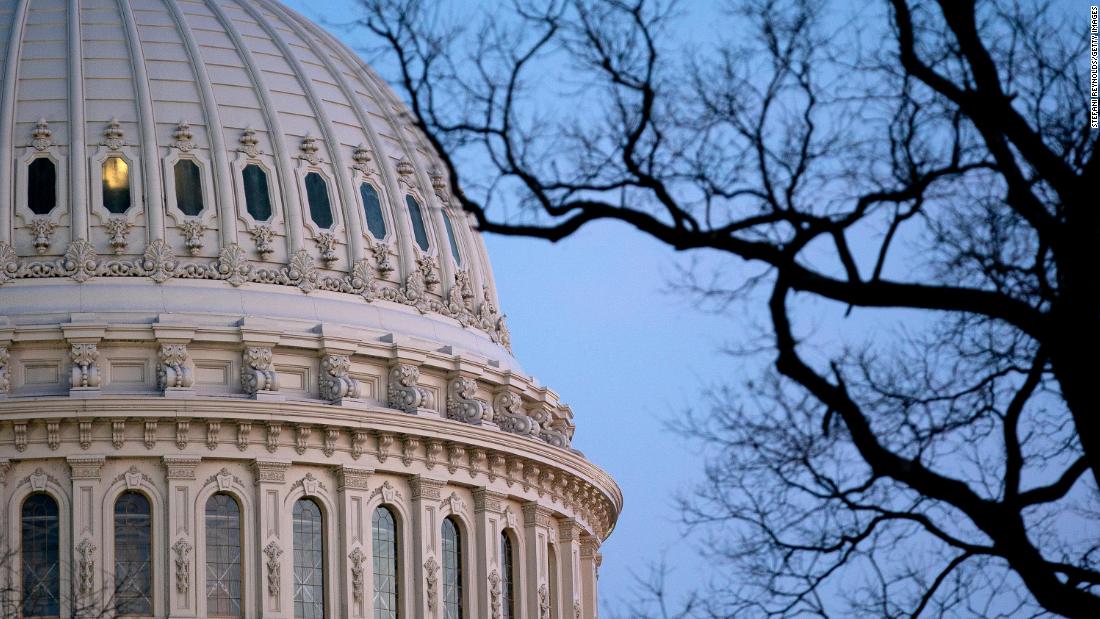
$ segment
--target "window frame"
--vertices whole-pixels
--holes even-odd
[[[431,217],[427,215],[427,203],[416,191],[405,191],[403,200],[406,222],[409,227],[410,241],[415,250],[426,256],[433,256],[436,252],[436,243],[432,242],[434,231],[431,222]],[[416,237],[416,230],[409,201],[411,199],[415,201],[418,208],[426,242],[428,247],[426,249],[422,247]]]
[[[19,611],[19,616],[29,619],[59,619],[65,615],[65,605],[64,570],[62,566],[62,555],[63,519],[60,502],[50,493],[43,490],[33,490],[17,501],[19,517],[17,526],[19,533],[19,556],[18,567],[14,568],[18,573],[19,600],[17,604]],[[58,614],[38,615],[23,614],[26,602],[25,589],[26,582],[25,563],[26,546],[24,537],[25,531],[25,512],[28,501],[36,497],[45,497],[51,501],[56,513],[56,529],[54,533],[56,537],[56,591],[58,610]]]
[[[374,517],[379,510],[385,510],[393,522],[393,573],[394,601],[393,616],[397,619],[403,618],[404,605],[403,586],[404,575],[403,570],[404,564],[403,559],[404,545],[402,541],[402,527],[399,512],[393,505],[386,503],[381,503],[374,506],[371,510],[370,553],[371,592],[370,601],[364,611],[364,615],[373,617],[377,614],[376,599],[378,589],[376,580],[379,574],[375,568],[377,545]]]
[[[143,238],[144,234],[140,230],[138,218],[146,215],[146,208],[160,208],[158,204],[149,204],[145,195],[145,183],[140,157],[130,145],[124,145],[117,149],[111,149],[103,144],[89,159],[88,194],[91,214],[102,227],[111,219],[124,219],[137,228],[130,233],[131,246],[127,253],[140,253],[145,243],[134,240]],[[103,201],[103,166],[108,158],[118,157],[127,163],[130,186],[130,205],[124,213],[113,213],[105,208]],[[103,230],[101,234],[107,237],[107,231]]]
[[[210,502],[216,497],[226,497],[236,506],[238,522],[238,565],[240,585],[240,596],[239,601],[240,611],[239,615],[222,615],[212,614],[209,607],[209,595],[208,574],[205,568],[202,573],[204,586],[203,590],[207,592],[204,598],[205,616],[213,618],[246,617],[249,585],[246,579],[245,567],[246,563],[246,535],[244,506],[236,495],[229,492],[218,490],[207,496],[203,502],[204,509],[202,515],[203,529],[203,550],[204,556],[203,567],[209,567],[211,559],[209,554],[210,530],[208,518]]]
[[[117,591],[118,584],[115,580],[117,576],[118,554],[117,548],[119,543],[118,508],[119,503],[127,494],[142,498],[148,506],[149,511],[148,534],[148,557],[147,561],[148,583],[149,613],[122,613],[117,611],[118,598],[111,594],[115,600],[114,617],[151,617],[159,614],[158,601],[158,565],[156,560],[158,547],[156,529],[157,510],[150,495],[139,488],[126,487],[116,494],[111,502],[111,536],[104,536],[104,545],[107,546],[107,539],[110,539],[110,591]]]
[[[314,495],[303,494],[293,498],[290,507],[290,572],[290,581],[291,589],[289,597],[290,608],[287,613],[295,619],[299,618],[296,607],[297,581],[296,571],[298,563],[298,534],[296,530],[296,519],[295,512],[298,505],[304,502],[312,503],[317,509],[319,514],[318,519],[321,530],[319,536],[321,545],[320,550],[321,557],[319,567],[321,574],[321,582],[319,587],[321,594],[321,617],[328,618],[332,612],[332,598],[329,589],[333,582],[333,573],[331,564],[332,556],[329,534],[331,529],[328,522],[328,511],[323,501]]]
[[[383,243],[388,244],[392,237],[395,225],[387,207],[386,193],[379,182],[367,177],[356,178],[355,195],[363,236],[370,243]],[[364,184],[374,191],[379,203],[379,209],[385,233],[381,238],[375,237],[369,226],[366,210],[366,203],[362,192]]]
[[[452,513],[442,518],[440,525],[440,599],[443,619],[470,619],[468,600],[471,581],[469,572],[470,564],[468,546],[468,529],[462,519],[456,514]],[[448,522],[452,525],[456,534],[457,578],[457,617],[448,617],[447,612],[448,602],[446,598],[447,590],[447,580],[446,573],[448,569],[445,528]]]

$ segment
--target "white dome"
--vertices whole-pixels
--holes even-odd
[[[3,74],[0,114],[0,171],[0,196],[9,197],[0,211],[0,280],[136,277],[163,280],[220,280],[234,286],[262,283],[356,295],[361,305],[378,300],[408,306],[439,320],[430,324],[405,320],[414,336],[443,327],[447,342],[513,365],[509,354],[445,327],[456,325],[508,346],[483,243],[461,210],[448,208],[448,189],[423,136],[410,125],[404,107],[382,81],[347,48],[317,26],[275,2],[81,2],[81,29],[67,30],[70,9],[63,1],[0,1],[0,33]],[[31,197],[39,183],[30,165],[43,158],[54,168],[53,200]],[[122,164],[128,174],[129,198],[120,208],[104,193]],[[244,169],[266,190],[269,208],[249,208]],[[352,322],[386,329],[374,311]],[[225,298],[227,285],[220,283],[203,292]],[[346,302],[332,312],[355,312]],[[25,308],[37,314],[46,308],[32,304]],[[79,311],[105,311],[105,307],[83,307]]]
[[[125,594],[127,614],[157,617],[293,617],[307,603],[312,617],[440,618],[456,604],[467,617],[490,617],[510,602],[520,617],[546,616],[548,611],[595,619],[598,552],[622,509],[622,494],[609,476],[572,447],[573,414],[555,393],[524,373],[511,355],[484,245],[465,215],[454,206],[423,137],[409,125],[405,107],[351,51],[311,23],[271,0],[0,0],[0,508],[4,539],[24,540],[5,582],[21,583],[11,595],[27,616],[68,616],[75,605]],[[308,512],[311,537],[297,535],[298,517]],[[381,509],[390,528],[377,529]],[[24,517],[30,503],[41,517]]]

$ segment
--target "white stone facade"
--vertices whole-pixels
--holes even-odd
[[[295,505],[305,497],[320,509],[322,617],[374,617],[373,513],[384,505],[396,520],[397,617],[444,619],[448,546],[440,530],[445,518],[457,525],[463,587],[458,603],[466,619],[594,619],[599,551],[623,506],[615,481],[570,446],[575,428],[570,408],[526,374],[513,357],[483,242],[457,208],[424,137],[410,127],[401,103],[355,54],[310,22],[270,0],[0,0],[0,533],[6,548],[0,598],[5,616],[22,614],[28,552],[26,506],[30,497],[48,497],[57,507],[57,609],[46,616],[98,616],[114,607],[119,549],[118,498],[137,492],[149,507],[148,617],[210,617],[206,506],[213,495],[229,495],[239,510],[240,617],[296,617]],[[514,608],[508,606],[501,534],[510,541]]]

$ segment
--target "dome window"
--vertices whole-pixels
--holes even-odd
[[[242,174],[247,213],[256,221],[266,221],[271,218],[272,212],[266,171],[256,164],[249,164],[244,167]]]
[[[236,500],[226,494],[218,493],[208,499],[205,510],[207,615],[213,617],[238,617],[242,616],[241,599],[242,584],[241,571],[241,527],[240,508]]]
[[[294,502],[293,517],[294,554],[293,560],[294,596],[294,619],[325,619],[324,600],[325,566],[322,513],[314,499],[304,498]]]
[[[407,195],[406,200],[416,242],[421,250],[426,251],[430,248],[422,213],[422,210],[419,204],[411,195]]]
[[[199,166],[194,161],[187,159],[181,159],[174,164],[175,195],[178,208],[187,216],[198,216],[204,208]]]
[[[115,609],[118,615],[137,615],[145,616],[153,614],[152,593],[153,587],[151,566],[152,562],[152,518],[149,500],[138,492],[128,491],[121,494],[115,504],[114,517],[114,541],[115,563],[114,567]]]
[[[327,184],[320,174],[310,171],[305,178],[305,182],[311,220],[320,228],[325,229],[331,228],[333,224],[333,215],[328,193]]]
[[[516,615],[515,606],[514,551],[508,532],[501,532],[501,582],[503,619],[514,619]]]
[[[451,252],[456,264],[461,265],[462,263],[461,255],[459,250],[450,217],[444,211],[443,216],[445,228],[449,243]]]
[[[104,208],[114,214],[123,214],[131,207],[131,194],[129,165],[122,157],[112,156],[106,159],[102,166],[102,199]]]
[[[463,561],[461,543],[461,535],[453,517],[448,517],[443,520],[442,529],[442,564],[443,601],[444,619],[463,619]]]
[[[377,191],[369,183],[362,183],[360,189],[364,209],[368,228],[372,235],[379,240],[383,239],[386,235],[386,228]]]
[[[59,534],[60,527],[58,504],[52,497],[43,493],[36,493],[27,498],[22,507],[21,519],[22,599],[22,617],[60,617],[60,576],[61,572]]]
[[[375,509],[372,520],[372,535],[374,590],[373,607],[375,619],[398,619],[398,583],[399,582],[396,521],[391,510],[385,506],[380,506]]]
[[[44,215],[50,213],[56,205],[57,199],[56,180],[57,176],[56,165],[51,159],[40,157],[33,160],[28,167],[27,201],[29,209],[36,215]]]

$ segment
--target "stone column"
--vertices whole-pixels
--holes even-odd
[[[108,581],[104,575],[102,555],[103,545],[108,541],[102,539],[102,527],[96,516],[99,510],[102,490],[101,483],[101,470],[106,458],[101,455],[68,456],[67,461],[71,470],[72,490],[72,554],[69,560],[73,570],[74,609],[76,617],[97,617],[102,615],[100,606],[107,597],[104,590]]]
[[[472,546],[474,550],[472,559],[475,569],[471,586],[476,587],[478,606],[474,615],[478,617],[492,617],[499,616],[502,600],[500,584],[502,557],[500,557],[499,526],[504,495],[484,488],[476,488],[473,492],[476,531]]]
[[[598,615],[597,579],[597,572],[600,555],[598,551],[600,543],[596,537],[585,534],[580,537],[580,564],[582,596],[582,619],[595,619]]]
[[[338,553],[337,560],[341,568],[339,577],[341,585],[337,588],[343,594],[338,603],[338,617],[367,618],[371,608],[372,564],[371,531],[372,515],[368,510],[369,493],[368,482],[373,469],[345,466],[333,467],[338,483],[339,518]]]
[[[167,484],[167,538],[169,545],[171,575],[168,580],[168,613],[170,618],[193,618],[198,616],[198,594],[202,587],[200,576],[195,561],[197,540],[197,533],[194,529],[196,521],[192,506],[199,486],[196,480],[195,471],[202,457],[189,455],[169,455],[162,458]]]
[[[580,537],[582,529],[575,519],[566,519],[559,524],[558,541],[560,580],[560,591],[561,607],[560,616],[564,619],[581,619],[583,612],[582,598],[580,544]]]
[[[552,512],[533,501],[523,504],[525,550],[526,559],[523,595],[519,596],[526,605],[526,614],[528,619],[546,619],[541,610],[549,603],[549,575],[547,569],[547,556],[550,527],[552,523]]]
[[[409,608],[411,616],[428,619],[442,619],[442,584],[440,542],[440,526],[439,507],[441,492],[445,482],[420,475],[415,475],[409,480],[412,504],[413,584],[413,593]]]
[[[285,474],[290,465],[288,461],[265,459],[255,459],[252,463],[256,488],[255,501],[258,508],[257,553],[253,560],[260,574],[259,616],[265,619],[285,619],[293,616],[293,604],[286,601],[292,599],[292,532],[287,530],[283,523],[283,511],[282,505],[286,491],[285,486]]]

